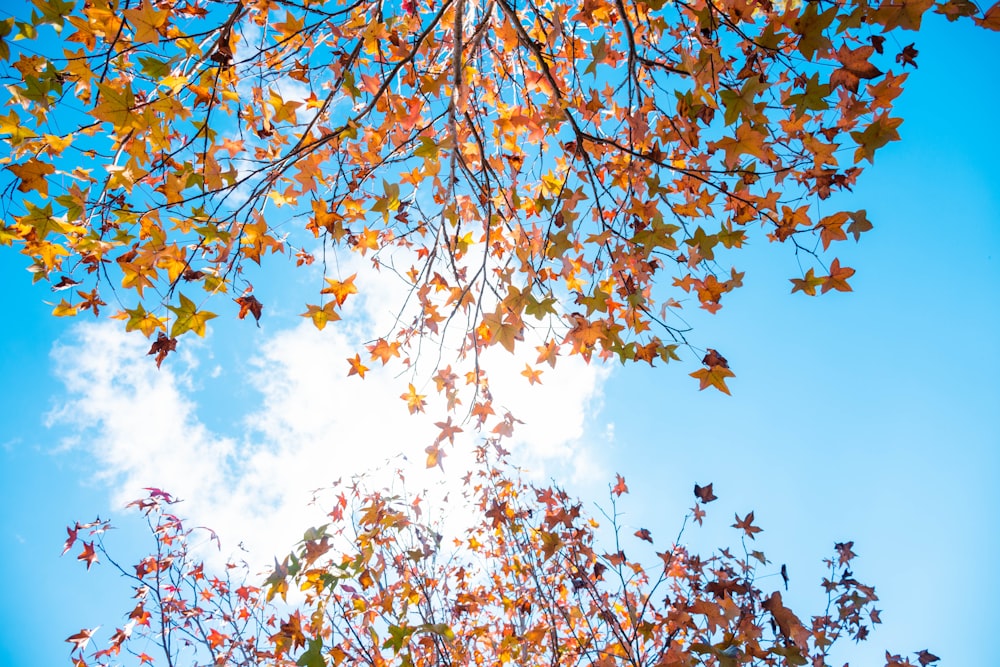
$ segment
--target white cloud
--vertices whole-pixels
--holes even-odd
[[[66,385],[67,398],[49,419],[76,434],[68,444],[92,451],[98,478],[108,482],[114,506],[142,495],[142,487],[158,486],[186,500],[181,514],[218,531],[227,550],[242,541],[256,564],[265,565],[274,553],[285,553],[308,526],[323,522],[323,511],[308,506],[315,490],[362,472],[386,468],[386,460],[400,453],[406,456],[407,481],[410,491],[444,483],[429,501],[459,487],[461,474],[470,466],[477,435],[468,428],[448,450],[444,472],[424,469],[424,447],[435,439],[443,412],[430,403],[427,414],[410,416],[400,396],[408,381],[387,370],[369,373],[365,379],[346,376],[346,358],[362,347],[356,330],[339,323],[319,332],[305,319],[300,325],[267,336],[242,380],[259,396],[238,432],[216,432],[199,419],[193,384],[198,357],[208,346],[168,360],[159,372],[145,353],[149,341],[121,331],[120,323],[82,324],[52,350],[55,372]],[[526,360],[498,353],[490,362],[491,388],[497,402],[522,420],[510,445],[518,462],[545,477],[560,469],[585,481],[607,476],[600,471],[594,447],[604,439],[603,432],[593,438],[585,429],[598,403],[607,370],[572,359],[561,359],[557,368],[542,375],[543,385],[531,387],[520,373]],[[372,312],[381,300],[372,292],[367,302],[360,300],[369,322],[382,320],[386,314]]]

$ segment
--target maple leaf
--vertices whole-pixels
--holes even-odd
[[[541,384],[540,375],[544,372],[540,369],[532,369],[530,365],[526,364],[525,369],[521,371],[521,375],[527,378],[530,384]]]
[[[410,414],[414,414],[418,412],[423,412],[426,404],[425,395],[417,394],[414,385],[411,383],[407,392],[401,395],[400,398],[406,401]]]
[[[927,649],[917,652],[917,656],[918,660],[922,667],[926,667],[931,663],[939,661],[941,659],[939,657],[931,653]]]
[[[710,368],[718,367],[729,368],[727,360],[715,350],[711,348],[707,348],[706,355],[702,358],[702,363]]]
[[[452,424],[452,418],[449,416],[446,422],[436,422],[435,424],[441,431],[437,438],[437,443],[447,439],[450,443],[454,444],[454,438],[456,434],[463,432],[463,429],[457,426]]]
[[[628,488],[623,477],[620,474],[616,474],[616,482],[612,489],[612,493],[616,496],[620,496],[624,494],[628,493]]]
[[[855,274],[855,270],[849,267],[841,267],[838,259],[835,258],[832,262],[830,268],[830,275],[824,279],[821,291],[825,293],[832,289],[844,292],[850,292],[852,289],[846,280]]]
[[[36,192],[44,196],[48,196],[48,176],[55,173],[55,165],[33,158],[24,163],[6,166],[20,181],[17,189],[22,192]]]
[[[358,374],[360,378],[364,378],[366,373],[369,369],[368,367],[363,365],[359,354],[355,354],[354,358],[348,358],[347,360],[350,365],[350,369],[347,376]]]
[[[65,639],[65,641],[73,644],[74,645],[71,651],[84,651],[86,648],[93,635],[100,626],[90,629],[82,629],[77,633]]]
[[[354,280],[357,274],[355,273],[350,276],[343,281],[339,281],[334,279],[324,279],[328,283],[327,287],[321,290],[320,294],[332,294],[334,297],[338,306],[342,306],[350,294],[356,294],[358,290],[354,284]]]
[[[441,448],[438,443],[435,443],[425,448],[425,453],[427,454],[426,463],[426,467],[429,468],[437,467],[443,470],[443,460],[446,454]]]
[[[984,13],[982,18],[976,17],[975,20],[976,25],[995,31],[1000,31],[1000,2],[997,2],[987,10]]]
[[[793,642],[798,648],[805,650],[808,646],[809,632],[795,614],[783,604],[781,594],[775,590],[770,597],[763,602],[762,608],[770,613],[777,624],[782,635]]]
[[[896,55],[896,62],[905,67],[907,65],[911,65],[915,68],[917,68],[916,58],[919,52],[915,47],[915,42],[903,47],[901,52]]]
[[[699,525],[703,525],[703,520],[707,513],[701,507],[697,502],[694,507],[691,509],[693,520],[699,524]]]
[[[843,87],[856,93],[861,79],[874,79],[883,73],[868,60],[875,50],[873,46],[864,46],[854,49],[850,49],[845,45],[838,50],[836,56],[841,66],[830,75],[830,88]]]
[[[372,360],[380,360],[383,365],[387,364],[390,358],[394,356],[400,357],[399,349],[400,345],[399,342],[388,343],[385,339],[381,338],[374,344],[365,347],[370,353]]]
[[[98,557],[95,551],[93,542],[83,542],[83,549],[80,554],[77,555],[77,559],[86,562],[88,571],[92,565],[99,562]]]
[[[649,530],[644,528],[642,528],[635,532],[635,536],[642,540],[652,543],[654,543]]]
[[[122,13],[135,30],[134,38],[135,42],[159,44],[159,32],[166,24],[169,17],[169,11],[157,11],[148,0],[143,0],[139,8],[135,9],[127,9]]]
[[[248,313],[252,314],[259,327],[259,322],[262,312],[263,304],[252,294],[246,294],[234,300],[241,307],[237,317],[243,320]]]
[[[111,123],[118,132],[126,132],[137,123],[137,117],[134,112],[135,102],[134,92],[131,87],[127,84],[120,90],[106,84],[97,84],[100,95],[100,102],[93,110],[94,117],[101,121]]]
[[[763,531],[759,527],[753,526],[754,512],[750,511],[742,520],[736,514],[736,522],[732,527],[743,530],[746,536],[755,539],[755,534]]]
[[[689,374],[692,377],[699,380],[699,390],[703,390],[710,386],[714,387],[718,390],[728,395],[731,395],[726,383],[726,379],[736,375],[726,367],[721,365],[699,369]]]
[[[77,538],[77,533],[80,527],[78,523],[71,527],[67,526],[66,530],[68,536],[64,544],[64,548],[61,555],[63,555],[71,549]]]
[[[793,283],[792,293],[800,291],[810,296],[816,296],[816,288],[820,286],[824,283],[824,279],[819,277],[815,276],[813,268],[809,268],[802,279],[793,278],[789,280]]]
[[[694,493],[700,502],[707,504],[717,499],[713,492],[713,484],[710,483],[703,487],[697,484],[694,485]]]
[[[176,318],[170,332],[170,337],[174,338],[188,331],[194,331],[198,336],[205,337],[205,322],[216,317],[214,313],[197,310],[195,303],[180,292],[179,298],[180,306],[167,306],[168,309],[175,313]]]
[[[880,4],[879,8],[873,13],[872,20],[883,25],[883,33],[898,28],[906,30],[919,30],[923,14],[935,4],[935,0],[890,0]]]
[[[873,121],[862,131],[852,131],[851,136],[858,144],[854,157],[856,162],[866,159],[873,164],[875,152],[890,142],[899,140],[899,135],[897,129],[904,121],[900,118],[890,118],[887,114],[883,113],[875,117]]]
[[[852,541],[841,543],[835,543],[835,549],[838,553],[839,561],[839,565],[843,566],[847,564],[857,556],[852,550],[854,542]]]
[[[340,320],[340,316],[336,311],[336,302],[332,301],[322,306],[307,304],[307,311],[301,314],[302,317],[309,317],[313,322],[315,327],[319,330],[323,330],[328,322]]]
[[[162,362],[170,352],[176,350],[177,340],[175,337],[169,337],[161,331],[146,355],[155,355],[156,368],[160,368]]]

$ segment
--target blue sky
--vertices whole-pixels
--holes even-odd
[[[757,540],[776,565],[787,562],[797,609],[804,614],[821,611],[821,561],[838,541],[855,540],[857,578],[877,586],[884,624],[866,645],[841,647],[840,661],[875,665],[883,654],[931,649],[947,665],[978,664],[994,640],[993,609],[1000,587],[989,569],[1000,546],[1000,437],[997,333],[1000,328],[1000,195],[994,163],[1000,144],[995,128],[1000,82],[994,67],[1000,36],[932,19],[927,33],[916,37],[920,56],[895,115],[903,116],[902,139],[880,152],[844,206],[867,209],[876,229],[839,253],[857,271],[852,292],[813,299],[787,293],[797,269],[793,255],[768,247],[750,248],[746,287],[729,296],[718,316],[696,315],[694,322],[734,366],[733,397],[698,391],[686,368],[603,368],[567,364],[543,375],[544,386],[529,391],[512,362],[508,380],[514,410],[528,423],[519,431],[520,457],[541,475],[554,477],[592,503],[606,500],[607,481],[620,471],[633,491],[624,505],[626,526],[648,527],[659,540],[673,536],[692,501],[692,483],[714,482],[719,501],[711,505],[706,528],[684,536],[705,549],[734,541],[731,515],[753,510],[764,531]],[[406,386],[386,372],[360,383],[342,376],[354,333],[351,323],[318,334],[302,324],[300,301],[277,302],[257,329],[247,322],[220,322],[205,341],[172,358],[159,374],[145,356],[144,339],[120,336],[116,327],[50,318],[52,295],[44,285],[32,286],[21,256],[0,248],[0,276],[7,287],[0,367],[5,409],[0,428],[0,571],[8,574],[0,609],[0,664],[57,664],[70,653],[64,638],[84,627],[121,625],[129,594],[102,563],[89,574],[69,556],[59,559],[65,524],[102,515],[126,526],[113,537],[126,553],[141,548],[141,534],[116,509],[141,486],[163,486],[188,499],[183,511],[263,553],[281,552],[310,521],[302,507],[308,490],[374,464],[399,449],[419,461],[436,417],[411,418],[397,397]],[[297,275],[278,272],[270,289],[295,291]],[[358,307],[377,309],[377,297]]]

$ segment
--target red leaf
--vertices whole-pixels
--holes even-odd
[[[75,542],[77,537],[77,533],[79,528],[79,524],[75,524],[72,528],[68,527],[66,528],[68,536],[64,544],[64,548],[61,555],[63,555],[71,549]]]
[[[80,650],[81,651],[85,650],[92,636],[100,626],[90,629],[83,629],[79,632],[67,638],[65,641],[74,644],[72,651]]]
[[[77,556],[77,560],[85,561],[87,564],[87,569],[89,570],[91,566],[99,561],[92,542],[88,543],[84,542],[83,551]]]
[[[620,496],[628,492],[628,488],[623,477],[619,474],[616,474],[616,484],[612,489],[612,493],[616,496]]]

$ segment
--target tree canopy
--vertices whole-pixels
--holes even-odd
[[[838,243],[861,237],[873,224],[844,197],[879,149],[900,136],[892,109],[919,52],[903,35],[917,30],[929,10],[1000,29],[1000,4],[985,9],[968,0],[733,1],[585,0],[581,3],[492,0],[302,2],[261,0],[164,2],[35,0],[29,15],[0,21],[6,115],[0,115],[8,183],[0,240],[30,258],[33,276],[65,294],[52,311],[57,316],[107,312],[154,341],[150,352],[160,364],[186,334],[203,335],[218,311],[259,319],[267,305],[256,297],[251,281],[269,278],[253,268],[283,256],[315,275],[315,294],[302,313],[321,329],[340,318],[345,303],[365,287],[364,275],[341,273],[339,260],[353,254],[400,279],[396,326],[376,336],[344,369],[363,377],[372,362],[411,361],[427,341],[456,348],[476,394],[471,410],[481,424],[493,410],[479,354],[489,346],[537,348],[536,365],[554,364],[561,353],[652,363],[691,354],[704,365],[691,374],[701,386],[728,392],[729,362],[700,336],[693,341],[682,311],[697,306],[715,314],[745,275],[738,250],[765,238],[796,258],[802,272],[791,277],[791,290],[809,295],[849,290],[853,271],[834,254]],[[448,367],[435,376],[436,388],[455,409],[457,375]],[[404,398],[416,412],[424,401],[412,386]]]
[[[500,448],[495,440],[480,448],[480,465],[465,478],[462,506],[470,509],[468,526],[445,525],[424,515],[421,495],[372,489],[360,478],[335,488],[328,524],[308,529],[293,552],[279,560],[264,581],[238,562],[214,569],[200,559],[198,546],[214,536],[204,529],[191,529],[175,512],[176,498],[157,488],[131,504],[147,518],[154,548],[130,567],[111,559],[105,537],[110,524],[101,520],[69,527],[64,553],[72,551],[88,568],[106,558],[135,589],[135,603],[106,641],[95,638],[96,628],[84,628],[68,637],[76,667],[123,661],[168,665],[211,664],[223,667],[264,664],[309,667],[356,665],[416,667],[431,665],[558,665],[694,667],[695,665],[826,666],[837,642],[865,640],[879,619],[875,589],[855,578],[853,542],[837,543],[826,563],[820,611],[807,618],[790,609],[782,598],[790,583],[787,566],[772,561],[753,544],[760,530],[752,512],[734,517],[740,545],[701,556],[680,542],[688,523],[701,525],[715,496],[712,485],[694,486],[695,502],[674,542],[662,542],[641,526],[633,535],[620,524],[618,503],[629,489],[620,475],[611,486],[604,533],[578,502],[559,487],[528,485],[507,462],[492,460]],[[921,649],[914,661],[887,652],[886,667],[925,667],[939,658]]]
[[[929,11],[1000,30],[1000,3],[987,8],[967,0],[693,0],[521,0],[364,0],[333,2],[306,0],[37,0],[0,23],[4,217],[0,241],[27,256],[33,278],[62,293],[53,315],[108,314],[150,341],[157,366],[191,333],[201,337],[221,313],[259,322],[269,304],[254,291],[280,256],[316,283],[302,314],[320,330],[337,321],[378,270],[399,280],[395,323],[347,360],[344,372],[362,377],[376,362],[414,366],[426,346],[454,349],[453,365],[433,362],[432,383],[452,413],[460,407],[491,432],[465,485],[475,524],[446,544],[416,499],[350,485],[337,496],[328,525],[316,528],[261,582],[231,564],[216,572],[199,560],[170,494],[157,488],[134,504],[149,520],[155,548],[132,567],[119,566],[104,542],[107,521],[72,525],[65,547],[89,567],[104,559],[135,583],[136,604],[106,645],[87,653],[93,628],[69,636],[75,665],[105,664],[130,653],[139,663],[243,665],[442,664],[824,665],[835,641],[864,639],[879,619],[874,589],[854,578],[852,542],[837,542],[824,583],[824,609],[808,617],[786,607],[787,572],[754,547],[754,512],[735,516],[741,546],[700,557],[676,541],[662,544],[651,566],[634,556],[613,507],[628,489],[620,476],[612,486],[611,547],[599,547],[598,525],[560,488],[528,485],[494,456],[517,419],[495,412],[481,355],[491,347],[533,356],[523,375],[532,383],[563,354],[654,364],[694,356],[698,386],[729,393],[730,361],[685,322],[685,308],[717,313],[745,277],[742,248],[767,241],[798,264],[789,289],[811,296],[851,290],[852,269],[837,256],[838,243],[860,239],[873,225],[845,196],[904,122],[892,110],[920,53],[908,38]],[[431,466],[461,427],[448,415],[427,455]],[[697,485],[689,521],[700,523],[714,493]],[[412,382],[401,396],[411,412],[423,412],[427,397]],[[655,543],[648,529],[638,528],[632,541]],[[886,665],[912,665],[903,657],[887,653]],[[938,660],[926,650],[915,654],[921,666]]]

